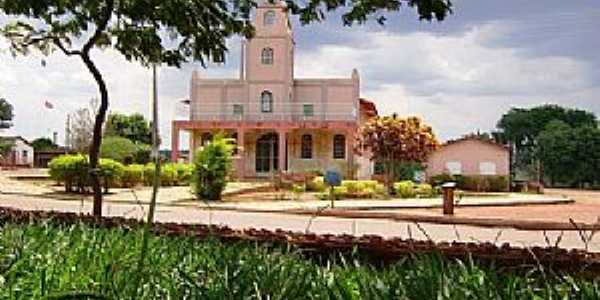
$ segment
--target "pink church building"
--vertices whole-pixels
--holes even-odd
[[[172,160],[177,161],[181,131],[189,131],[191,153],[218,132],[224,132],[236,139],[238,146],[234,159],[234,167],[239,178],[254,178],[265,177],[275,170],[295,172],[336,167],[350,177],[368,178],[373,168],[372,163],[366,158],[354,154],[355,135],[361,123],[378,114],[373,103],[360,98],[360,76],[355,69],[347,78],[325,79],[320,78],[298,79],[294,77],[294,37],[286,9],[281,3],[271,4],[265,1],[256,9],[255,24],[256,32],[254,37],[242,42],[242,57],[239,78],[231,79],[218,79],[204,78],[197,70],[193,73],[191,81],[190,110],[190,120],[174,121],[172,125]]]

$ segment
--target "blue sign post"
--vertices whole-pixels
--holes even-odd
[[[330,190],[331,209],[332,208],[334,208],[334,202],[335,198],[334,191],[334,187],[342,185],[341,184],[341,174],[336,170],[327,170],[324,177],[324,182],[329,186]]]

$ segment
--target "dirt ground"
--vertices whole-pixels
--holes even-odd
[[[565,196],[576,201],[571,204],[547,205],[513,206],[501,207],[461,207],[455,209],[455,216],[477,218],[495,218],[519,220],[531,220],[548,221],[569,222],[569,218],[577,222],[592,223],[600,222],[600,191],[587,191],[563,189],[546,189],[544,194],[558,197]],[[412,209],[411,213],[427,215],[440,215],[440,209]],[[409,211],[402,210],[403,214]]]

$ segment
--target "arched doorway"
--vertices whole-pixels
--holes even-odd
[[[278,162],[279,152],[278,137],[276,133],[267,133],[258,138],[256,143],[255,164],[256,173],[267,173],[272,170],[278,170]]]

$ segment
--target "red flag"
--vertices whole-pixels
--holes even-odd
[[[53,109],[54,107],[54,106],[51,102],[47,101],[46,100],[44,104],[45,106],[45,107],[49,109]]]

